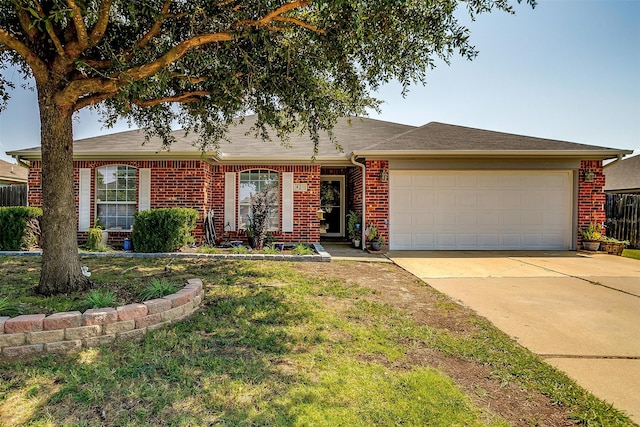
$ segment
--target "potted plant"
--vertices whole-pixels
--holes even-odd
[[[352,242],[354,247],[359,248],[361,243],[361,235],[360,231],[361,227],[361,216],[354,211],[350,211],[347,215],[347,229],[349,238]]]
[[[602,237],[602,229],[601,225],[595,222],[591,222],[588,227],[579,229],[580,234],[582,238],[582,244],[584,249],[591,251],[597,251],[600,245],[600,241]]]
[[[371,251],[380,251],[385,242],[384,237],[380,235],[376,226],[370,225],[368,228],[368,233],[367,233],[370,246]]]
[[[628,240],[622,241],[612,237],[602,237],[600,243],[600,250],[607,252],[609,254],[620,256],[625,248],[631,243]]]
[[[104,229],[104,227],[101,222],[99,218],[100,217],[96,217],[93,228],[102,230],[101,231],[101,238],[100,245],[102,246],[106,246],[108,241],[108,231]]]

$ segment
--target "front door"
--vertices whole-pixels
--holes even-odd
[[[320,195],[322,215],[323,218],[320,221],[320,234],[324,237],[344,237],[344,220],[345,216],[344,209],[344,176],[321,176],[321,190]]]

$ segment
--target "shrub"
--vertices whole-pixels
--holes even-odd
[[[275,188],[272,186],[264,188],[259,192],[251,196],[251,200],[247,230],[251,232],[254,243],[252,246],[256,249],[261,250],[265,244],[265,240],[267,236],[270,218],[275,203],[277,199]]]
[[[107,289],[99,289],[90,291],[82,301],[81,311],[84,311],[86,309],[93,309],[111,307],[116,307],[117,305],[116,297],[114,293]]]
[[[150,284],[146,287],[140,292],[140,296],[143,301],[160,298],[173,293],[178,289],[177,285],[164,279],[153,279]]]
[[[23,310],[20,304],[9,300],[6,296],[5,298],[0,298],[0,316],[8,316],[13,317],[22,314]]]
[[[295,255],[312,255],[316,252],[307,244],[303,243],[300,243],[296,245],[292,251]]]
[[[12,250],[14,251],[27,249],[37,244],[40,233],[39,220],[42,215],[42,209],[30,207],[18,206],[16,207],[0,207],[0,224],[3,224],[0,228],[0,250]]]
[[[134,214],[134,223],[132,235],[133,246],[136,252],[146,252],[150,253],[174,251],[194,241],[193,237],[191,233],[194,229],[199,215],[197,210],[185,208],[163,208],[137,212]]]
[[[274,246],[264,246],[262,252],[266,254],[278,254],[281,252]]]
[[[90,250],[98,250],[101,245],[102,235],[102,229],[97,227],[89,229],[87,237],[86,249]]]
[[[231,252],[233,254],[247,254],[250,252],[248,248],[242,245],[238,246],[236,246],[232,247]]]

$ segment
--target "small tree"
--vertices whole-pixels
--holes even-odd
[[[252,230],[254,242],[254,248],[258,250],[262,250],[269,227],[270,223],[270,217],[274,211],[274,207],[277,200],[276,189],[272,186],[264,188],[257,193],[251,196],[248,227]]]

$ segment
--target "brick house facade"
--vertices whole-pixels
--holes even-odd
[[[184,149],[180,138],[175,152],[160,153],[149,144],[127,155],[126,147],[133,145],[141,133],[131,132],[77,142],[74,170],[79,242],[86,240],[86,232],[99,215],[96,184],[99,169],[109,166],[121,166],[135,169],[135,202],[131,193],[128,205],[136,204],[135,210],[168,207],[195,208],[201,214],[194,234],[198,244],[204,240],[203,218],[212,210],[217,234],[233,240],[246,240],[243,220],[240,214],[241,175],[248,171],[267,171],[278,179],[278,226],[272,232],[275,240],[285,242],[318,242],[326,236],[321,233],[321,185],[323,181],[336,179],[345,186],[341,202],[342,228],[333,228],[331,237],[346,238],[346,216],[350,210],[365,216],[365,227],[372,224],[392,247],[398,242],[397,215],[393,225],[394,202],[390,196],[392,178],[404,169],[415,170],[418,177],[422,171],[466,168],[470,171],[481,170],[488,176],[506,171],[524,171],[544,182],[545,173],[560,175],[568,182],[563,201],[572,204],[565,209],[565,240],[557,248],[572,249],[579,244],[578,228],[605,221],[603,160],[626,153],[619,150],[525,137],[439,124],[430,124],[418,128],[367,120],[355,129],[338,127],[335,132],[345,148],[349,149],[347,142],[353,141],[351,151],[322,150],[313,162],[309,157],[280,147],[266,146],[252,140],[242,140],[246,131],[241,129],[234,134],[239,141],[223,155],[204,156],[192,147]],[[38,148],[11,153],[21,160],[29,162],[29,205],[41,206],[41,162]],[[109,243],[118,247],[130,234],[130,229],[110,229]],[[469,154],[476,145],[491,151],[491,156],[477,150],[473,156]],[[368,146],[358,145],[358,137],[373,143]],[[416,221],[417,234],[426,227]],[[521,199],[528,197],[523,186]],[[293,146],[306,142],[292,141]],[[451,211],[450,218],[459,212]],[[415,249],[429,249],[418,245]],[[488,249],[477,245],[476,249]]]

